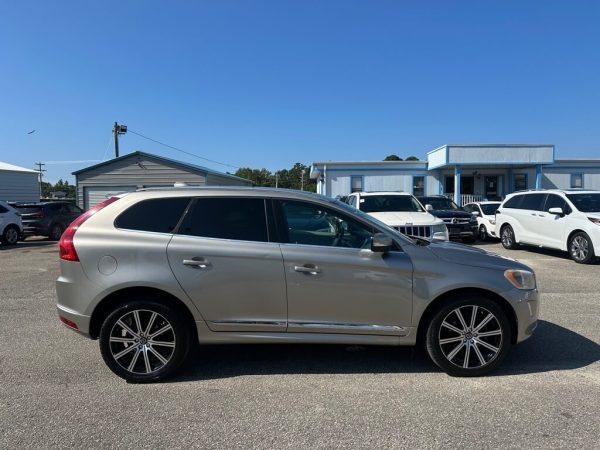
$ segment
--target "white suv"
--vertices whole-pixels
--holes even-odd
[[[0,239],[3,244],[12,245],[16,244],[23,232],[22,222],[21,217],[17,210],[4,201],[0,201]]]
[[[600,191],[578,190],[545,190],[520,192],[509,195],[496,212],[496,235],[500,237],[504,248],[513,249],[520,243],[529,244],[568,251],[574,262],[587,264],[594,262],[596,255],[600,255]]]
[[[374,217],[389,226],[396,229],[402,233],[409,236],[440,240],[448,240],[448,231],[444,222],[427,211],[423,206],[412,194],[404,192],[358,192],[348,195],[346,202],[352,206]]]

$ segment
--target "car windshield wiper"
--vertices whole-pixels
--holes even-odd
[[[414,240],[416,245],[423,246],[427,246],[431,244],[431,241],[427,239],[420,237],[414,236],[410,236],[408,237]]]

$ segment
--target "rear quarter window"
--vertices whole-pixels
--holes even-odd
[[[167,233],[172,233],[179,222],[184,212],[190,201],[189,197],[177,197],[175,198],[165,198],[144,200],[135,204],[119,215],[115,221],[116,228],[140,231]]]

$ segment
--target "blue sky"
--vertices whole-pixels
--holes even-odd
[[[265,167],[272,170],[317,160],[380,160],[389,154],[425,156],[425,152],[445,143],[553,143],[558,158],[600,156],[600,2],[558,1],[325,1],[201,1],[38,2],[0,0],[0,160],[32,168],[35,161],[101,160],[112,156],[111,129],[114,120],[128,125],[130,129],[196,154],[237,166]],[[183,155],[129,133],[121,139],[121,154],[139,149],[221,170],[236,170]],[[47,178],[53,181],[91,163],[47,164]]]

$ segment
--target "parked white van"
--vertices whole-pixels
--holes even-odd
[[[448,240],[448,230],[443,221],[429,213],[423,206],[412,194],[404,192],[354,192],[347,197],[346,202],[352,206],[374,217],[389,226],[408,236],[418,237],[427,239]]]
[[[568,251],[572,259],[578,263],[592,263],[600,253],[600,191],[582,190],[541,190],[521,192],[508,195],[496,213],[496,235],[500,237],[503,246],[508,249],[514,249],[520,244],[528,244]]]

